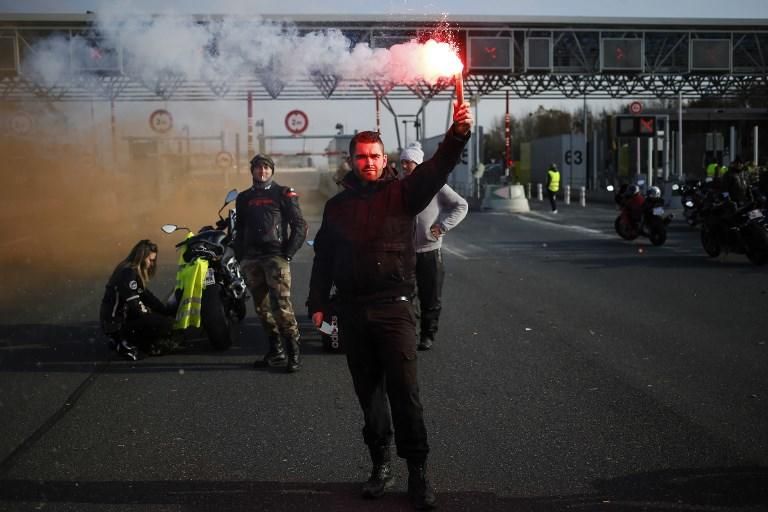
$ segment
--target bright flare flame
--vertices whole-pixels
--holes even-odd
[[[423,44],[423,73],[425,81],[429,83],[435,83],[439,78],[450,77],[461,73],[463,69],[463,65],[454,48],[449,44],[444,42],[440,42],[430,39]]]

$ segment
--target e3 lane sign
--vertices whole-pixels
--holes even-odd
[[[656,135],[656,116],[615,116],[616,128],[616,137],[652,137]]]

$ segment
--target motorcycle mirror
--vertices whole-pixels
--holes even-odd
[[[228,204],[237,198],[238,193],[236,189],[231,189],[227,194],[225,198],[224,203],[220,209],[219,208],[218,215],[221,220],[222,220],[221,213],[222,211],[226,206]]]
[[[178,228],[178,226],[173,224],[166,224],[161,227],[162,231],[168,234],[175,232]]]
[[[610,192],[614,191],[614,187],[613,185],[609,185],[605,188]]]

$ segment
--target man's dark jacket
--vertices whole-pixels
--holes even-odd
[[[743,206],[748,202],[752,200],[751,186],[749,181],[749,177],[746,171],[742,169],[732,169],[723,176],[722,187],[725,192],[728,192],[731,200],[736,202],[739,206]]]
[[[344,189],[326,202],[321,226],[314,241],[315,254],[310,283],[308,306],[310,313],[326,310],[331,289],[335,284],[338,301],[359,303],[374,302],[401,296],[412,296],[415,286],[414,217],[425,208],[443,185],[458,161],[469,134],[465,137],[454,135],[451,128],[433,157],[419,165],[414,172],[402,180],[378,180],[374,182],[364,182],[353,172],[348,173],[342,183]]]
[[[266,188],[252,187],[238,195],[236,202],[236,229],[235,250],[238,260],[268,256],[280,255],[290,260],[301,247],[306,237],[307,227],[299,206],[297,193],[291,187],[284,187],[273,182]]]

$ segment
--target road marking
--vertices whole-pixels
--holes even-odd
[[[615,237],[607,234],[600,230],[585,227],[576,225],[567,224],[563,224],[530,216],[530,214],[519,215],[518,218],[529,222],[558,227],[568,230],[584,233],[606,239],[611,239]]]
[[[468,260],[469,258],[466,254],[461,251],[460,250],[448,247],[445,244],[441,247],[444,251],[449,253],[460,258],[461,259]]]

